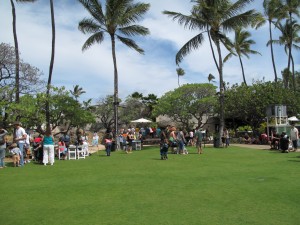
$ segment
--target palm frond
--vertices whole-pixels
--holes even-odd
[[[104,29],[98,25],[94,19],[88,18],[84,18],[86,19],[83,19],[79,22],[78,29],[85,34],[91,33],[95,33],[100,31]]]
[[[141,54],[144,54],[144,50],[139,47],[133,40],[128,38],[122,37],[118,35],[115,36],[122,42],[122,43],[131,48],[135,50]]]
[[[131,25],[131,26],[120,28],[117,30],[121,33],[127,36],[131,36],[140,35],[144,36],[150,34],[149,29],[139,25]]]
[[[204,39],[203,36],[203,32],[190,39],[181,49],[180,49],[176,55],[176,64],[178,65],[186,55],[192,51],[197,49],[201,46]]]
[[[174,20],[172,21],[176,21],[177,20],[179,25],[184,25],[182,26],[186,29],[193,30],[197,29],[201,30],[201,29],[205,28],[205,23],[201,19],[197,18],[192,15],[188,16],[180,13],[169,11],[164,10],[166,11],[161,12]]]
[[[105,15],[104,15],[101,3],[97,0],[78,0],[84,7],[92,16],[95,20],[97,20],[100,24],[104,25],[105,23]]]
[[[95,33],[87,39],[82,48],[82,51],[85,51],[86,50],[93,45],[93,44],[98,43],[100,44],[103,40],[104,38],[104,34],[101,30],[100,32]]]

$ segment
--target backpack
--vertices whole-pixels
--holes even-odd
[[[5,135],[1,136],[0,137],[0,145],[4,145],[6,143],[5,139]]]

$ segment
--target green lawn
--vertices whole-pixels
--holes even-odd
[[[274,151],[249,149],[234,147],[223,149],[205,148],[203,155],[198,155],[195,148],[189,148],[190,155],[175,155],[169,154],[169,160],[160,160],[158,147],[148,147],[141,151],[134,151],[131,155],[123,152],[113,152],[111,157],[106,157],[103,152],[91,156],[84,160],[56,161],[54,166],[44,166],[31,163],[22,168],[16,168],[10,167],[0,170],[0,225],[32,225],[36,224],[41,225],[105,224],[118,225],[178,225],[199,225],[203,224],[216,225],[238,224],[243,225],[253,224],[270,225],[300,225],[300,153],[291,153],[285,154]]]

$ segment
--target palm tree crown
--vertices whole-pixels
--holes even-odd
[[[243,55],[249,58],[249,54],[260,54],[260,53],[250,48],[252,44],[256,44],[254,40],[250,39],[251,35],[249,31],[242,30],[242,28],[238,28],[235,32],[235,36],[233,42],[228,39],[227,39],[225,44],[226,48],[231,52],[224,58],[224,63],[234,55],[239,57],[239,59],[241,66],[244,84],[247,85],[245,76],[243,63],[241,58]]]
[[[106,0],[105,5],[105,9],[104,11],[100,0],[78,0],[93,17],[80,20],[78,28],[85,34],[91,34],[84,44],[81,50],[85,50],[96,43],[100,43],[104,40],[104,36],[106,33],[110,37],[112,48],[112,54],[114,69],[114,132],[115,137],[118,131],[118,107],[119,103],[118,92],[118,76],[116,55],[115,46],[115,39],[117,39],[127,46],[142,54],[144,53],[144,50],[139,47],[130,37],[138,35],[144,36],[149,34],[149,30],[142,26],[136,24],[149,9],[151,4],[139,3],[134,3],[133,0]]]

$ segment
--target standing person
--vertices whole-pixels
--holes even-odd
[[[202,130],[198,128],[197,131],[196,131],[194,136],[196,141],[197,153],[199,154],[203,154],[202,143],[203,137]]]
[[[225,142],[225,147],[227,148],[229,145],[229,132],[227,128],[224,128],[223,135]]]
[[[14,136],[14,142],[17,143],[18,146],[20,150],[20,166],[23,166],[24,164],[24,147],[27,136],[27,135],[24,128],[22,127],[21,126],[21,122],[17,121],[13,124],[15,129]]]
[[[48,126],[44,135],[42,143],[43,143],[43,164],[46,166],[50,161],[50,165],[53,165],[54,163],[54,138],[53,138],[50,126]]]
[[[98,132],[94,132],[92,142],[92,146],[97,146],[98,148],[99,137],[97,133]]]
[[[112,132],[109,132],[109,131],[105,134],[104,139],[106,154],[108,156],[110,156],[111,152],[113,137],[113,136]]]
[[[126,153],[132,153],[132,143],[134,139],[134,136],[132,131],[129,131],[129,132],[127,136],[128,146],[128,151],[127,149]]]
[[[178,147],[177,154],[179,153],[180,154],[184,154],[184,143],[186,142],[183,131],[179,131],[177,132],[177,136],[176,138],[178,143]]]
[[[293,146],[293,150],[296,151],[297,151],[297,144],[299,137],[299,133],[297,128],[296,128],[294,123],[292,123],[291,126],[291,130],[290,135]]]
[[[5,161],[4,163],[6,148],[6,135],[8,132],[6,130],[1,127],[0,128],[0,169],[5,168]]]

